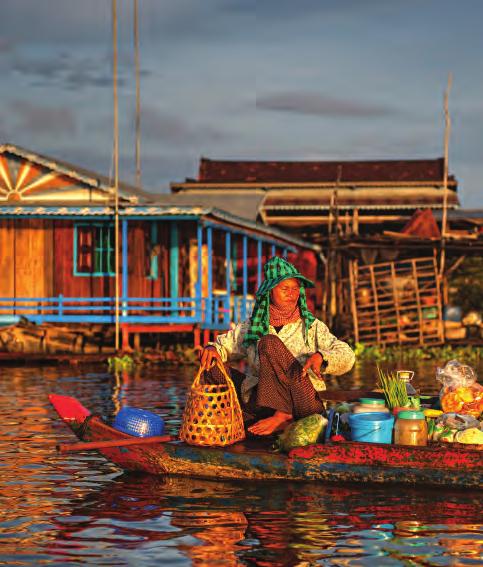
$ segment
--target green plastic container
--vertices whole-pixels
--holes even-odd
[[[399,412],[397,416],[399,418],[397,419],[414,420],[418,420],[425,419],[424,413],[422,411],[412,410],[404,410]]]
[[[428,441],[428,427],[423,411],[410,410],[403,410],[398,413],[396,423],[394,429],[394,442],[398,445],[426,446]]]
[[[359,402],[366,405],[383,406],[385,405],[385,401],[384,399],[366,398],[361,398],[360,397]]]

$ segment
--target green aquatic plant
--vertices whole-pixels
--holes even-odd
[[[132,356],[128,355],[125,355],[121,357],[116,356],[108,358],[108,364],[109,370],[114,372],[119,371],[129,371],[133,369],[135,365],[135,362]]]
[[[456,359],[469,364],[476,363],[483,359],[483,347],[470,345],[464,346],[458,346],[448,345],[429,347],[401,347],[397,346],[384,348],[376,345],[365,345],[361,343],[355,343],[354,350],[357,359],[361,360],[380,361],[393,361],[404,362],[424,360],[445,360]]]

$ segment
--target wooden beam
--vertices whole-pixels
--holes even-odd
[[[271,215],[266,217],[266,225],[272,225],[283,224],[289,226],[301,226],[322,225],[328,225],[331,221],[329,211],[327,211],[327,215],[305,216],[275,216]],[[374,224],[384,222],[405,222],[412,216],[414,211],[408,211],[408,215],[376,215],[364,216],[359,209],[358,220],[358,227],[362,224]]]
[[[383,187],[405,188],[410,187],[428,187],[441,188],[443,185],[443,179],[441,182],[431,181],[406,181],[402,182],[392,181],[361,181],[301,182],[211,182],[196,181],[183,183],[171,183],[170,186],[173,192],[185,191],[191,189],[222,189],[233,188],[250,190],[263,189],[283,189],[306,188],[335,188],[335,187],[356,189],[359,187],[372,187],[376,188]],[[448,179],[448,187],[457,187],[457,181]]]

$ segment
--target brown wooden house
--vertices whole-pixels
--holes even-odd
[[[315,270],[318,248],[279,230],[238,217],[213,206],[172,203],[161,196],[147,193],[125,184],[119,186],[119,271],[120,293],[117,316],[115,312],[115,224],[112,183],[104,176],[7,144],[0,147],[0,324],[14,323],[22,316],[35,323],[92,324],[112,325],[118,315],[126,346],[130,332],[194,332],[199,342],[199,331],[227,329],[231,321],[237,321],[249,315],[255,289],[261,283],[263,261],[274,255],[293,256],[297,262],[304,262]]]

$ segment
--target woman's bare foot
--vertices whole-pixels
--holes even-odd
[[[276,411],[272,416],[261,420],[257,422],[248,428],[249,432],[256,435],[269,435],[277,430],[281,428],[282,425],[291,420],[294,417],[290,414],[279,411]]]

